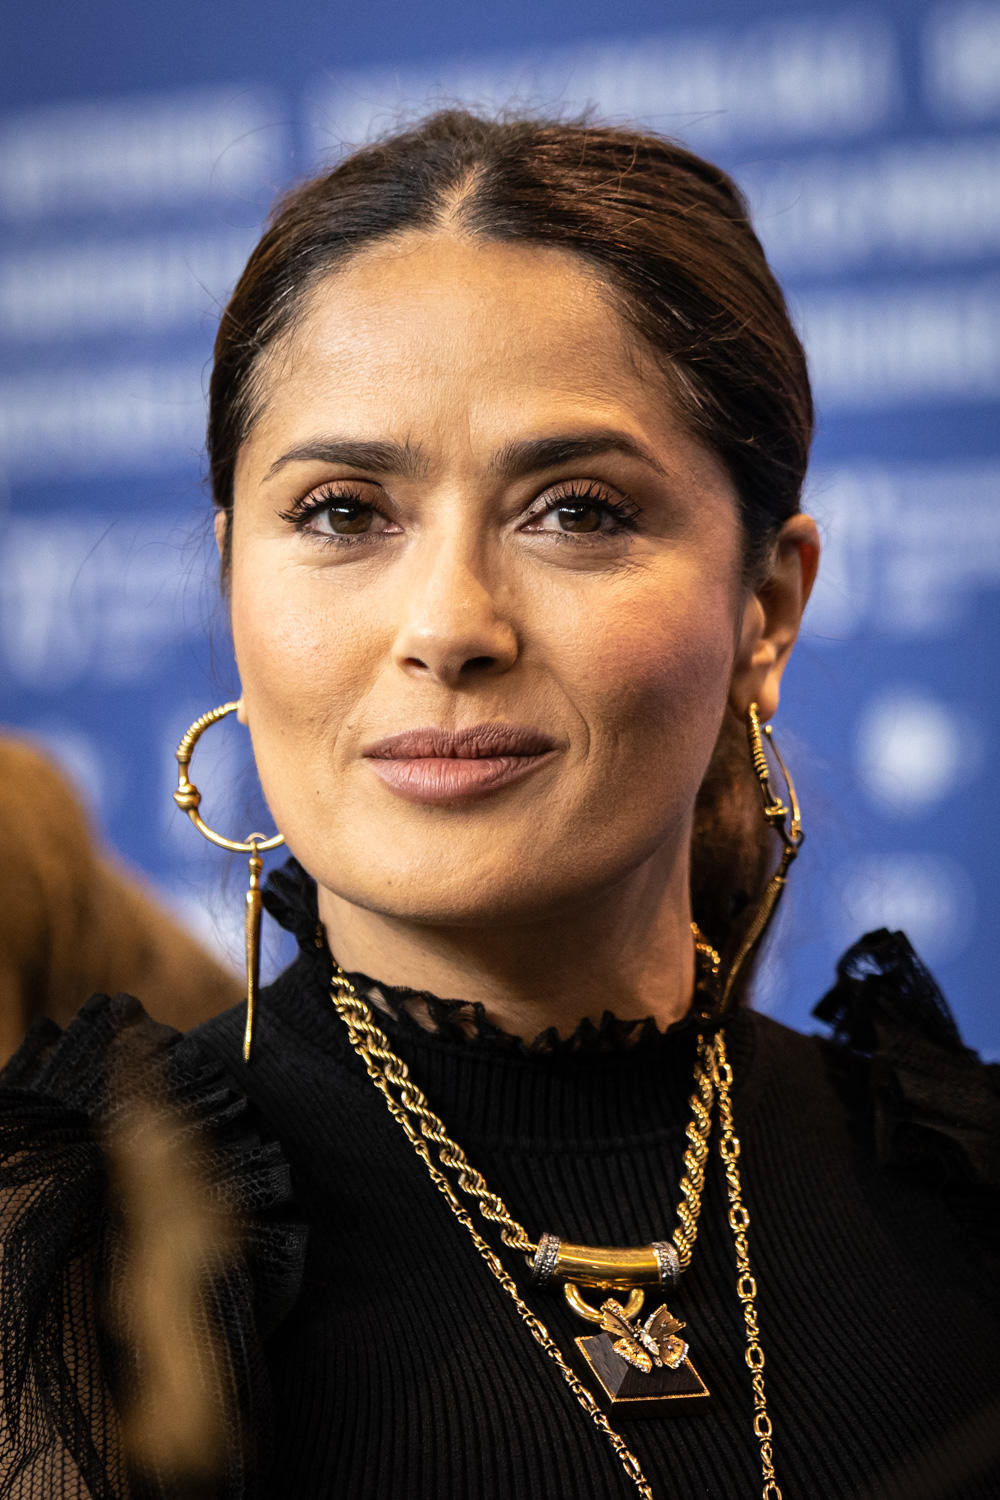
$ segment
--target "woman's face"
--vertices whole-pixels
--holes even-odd
[[[637,347],[586,266],[558,249],[480,242],[444,232],[412,235],[366,252],[317,286],[263,368],[264,410],[241,451],[236,475],[231,578],[232,621],[245,713],[266,798],[290,848],[324,889],[373,912],[447,926],[530,920],[578,903],[643,870],[669,882],[685,871],[693,806],[728,698],[740,709],[764,687],[764,608],[741,584],[741,540],[733,487],[718,459],[686,431],[653,358]]]

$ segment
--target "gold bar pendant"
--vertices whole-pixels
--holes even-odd
[[[660,1240],[642,1246],[609,1247],[567,1243],[548,1231],[541,1236],[533,1254],[528,1263],[534,1283],[543,1287],[555,1279],[570,1284],[619,1291],[631,1290],[644,1286],[658,1286],[666,1292],[676,1285],[681,1268],[679,1254],[672,1241]]]

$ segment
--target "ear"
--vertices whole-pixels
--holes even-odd
[[[813,519],[798,513],[784,524],[775,542],[768,576],[745,603],[728,702],[736,715],[743,720],[750,704],[756,701],[762,722],[771,719],[777,711],[782,674],[799,631],[802,615],[816,576],[820,550],[819,535]]]
[[[231,513],[220,509],[214,515],[214,535],[219,555],[225,565],[227,554],[231,521]],[[245,726],[248,722],[242,692],[238,700],[237,715],[238,722]]]

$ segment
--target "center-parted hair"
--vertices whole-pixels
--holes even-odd
[[[486,240],[551,246],[576,255],[594,271],[638,340],[654,353],[689,429],[725,463],[739,498],[747,582],[760,576],[780,525],[798,510],[814,420],[805,357],[782,295],[753,230],[742,194],[722,170],[661,136],[616,127],[540,119],[488,119],[453,109],[432,115],[413,128],[359,150],[279,201],[222,317],[215,345],[207,440],[214,500],[230,512],[237,455],[267,400],[266,353],[291,328],[308,292],[358,252],[399,235],[445,228]],[[735,916],[763,888],[769,852],[739,727],[727,719],[699,800],[691,864],[695,917],[715,944],[728,948]]]

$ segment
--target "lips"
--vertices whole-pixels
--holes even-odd
[[[490,722],[452,731],[435,728],[422,728],[391,736],[379,741],[364,752],[367,758],[383,760],[411,760],[427,758],[450,758],[466,760],[523,755],[527,756],[544,754],[556,747],[552,737],[532,728],[500,722]]]
[[[493,721],[453,731],[432,727],[411,730],[379,740],[364,751],[364,758],[387,787],[407,800],[427,804],[440,804],[490,794],[524,777],[548,761],[557,748],[553,737],[531,727]]]

